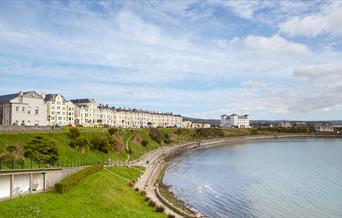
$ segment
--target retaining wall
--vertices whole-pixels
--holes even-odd
[[[59,127],[52,128],[51,126],[16,126],[14,125],[10,126],[0,125],[0,132],[10,132],[27,131],[59,131],[63,129]]]

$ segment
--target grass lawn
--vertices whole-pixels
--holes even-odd
[[[148,217],[166,217],[165,214],[155,212],[153,208],[148,207],[143,197],[128,186],[127,182],[112,174],[106,170],[103,170],[87,177],[69,191],[63,194],[52,192],[21,197],[11,200],[0,202],[0,217],[89,217],[135,217],[139,218]],[[139,171],[125,167],[113,167],[108,169],[117,174],[130,180],[137,179],[140,173]]]

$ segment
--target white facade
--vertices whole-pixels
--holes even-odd
[[[221,127],[228,128],[250,128],[250,126],[249,115],[245,115],[239,116],[235,114],[231,114],[230,116],[226,115],[222,115],[221,118]]]
[[[97,126],[98,120],[98,112],[97,110],[96,99],[94,98],[90,99],[79,99],[71,100],[71,101],[75,106],[74,115],[75,113],[75,124],[77,125],[90,126]]]
[[[43,97],[34,91],[30,91],[28,92],[20,92],[16,94],[6,95],[4,96],[0,96],[0,125],[12,125],[35,126],[47,126],[47,106],[44,101]]]
[[[97,113],[98,121],[98,125],[103,126],[109,126],[125,128],[135,128],[158,127],[181,127],[182,123],[182,117],[178,115],[174,115],[170,113],[163,113],[151,112],[142,110],[134,109],[126,109],[110,107],[107,105],[105,106],[101,104],[98,108]]]
[[[161,127],[165,128],[170,127],[182,127],[182,116],[169,113],[161,113],[153,111],[147,111],[136,109],[130,109],[117,108],[101,105],[97,106],[96,99],[78,99],[67,101],[61,94],[48,94],[43,97],[35,92],[29,92],[0,96],[0,125],[12,125],[43,126],[49,125],[54,126],[79,125],[92,127],[99,126],[111,127],[132,128]]]
[[[54,126],[55,125],[62,126],[71,125],[75,125],[74,106],[73,102],[67,101],[66,101],[64,97],[62,95],[58,94],[47,94],[44,99],[45,99],[47,106],[47,115],[48,125]]]

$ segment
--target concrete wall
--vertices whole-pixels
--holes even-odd
[[[49,126],[8,126],[0,125],[0,132],[3,131],[7,132],[6,131],[10,132],[13,131],[13,132],[18,131],[48,131],[53,129]],[[55,128],[52,130],[57,131],[62,129],[61,128]]]
[[[86,167],[76,167],[74,168],[55,169],[43,170],[34,170],[12,171],[0,172],[0,199],[6,199],[15,197],[31,193],[38,193],[47,189],[55,187],[53,186],[66,177]],[[32,180],[30,179],[32,175]]]

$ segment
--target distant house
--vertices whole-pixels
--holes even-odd
[[[292,126],[292,124],[290,122],[286,121],[280,121],[279,126],[285,128],[291,128]]]
[[[26,92],[19,92],[19,93],[0,96],[0,125],[12,125],[35,126],[47,126],[47,106],[44,101],[43,97],[34,91],[30,91]]]
[[[327,123],[320,125],[316,125],[315,127],[315,131],[318,132],[328,132],[326,133],[330,132],[331,133],[335,131],[334,129],[334,125],[333,125],[329,123]]]
[[[247,115],[238,116],[237,114],[231,114],[230,116],[226,115],[222,115],[221,118],[221,127],[226,128],[250,128],[250,126],[249,115],[245,114]]]

